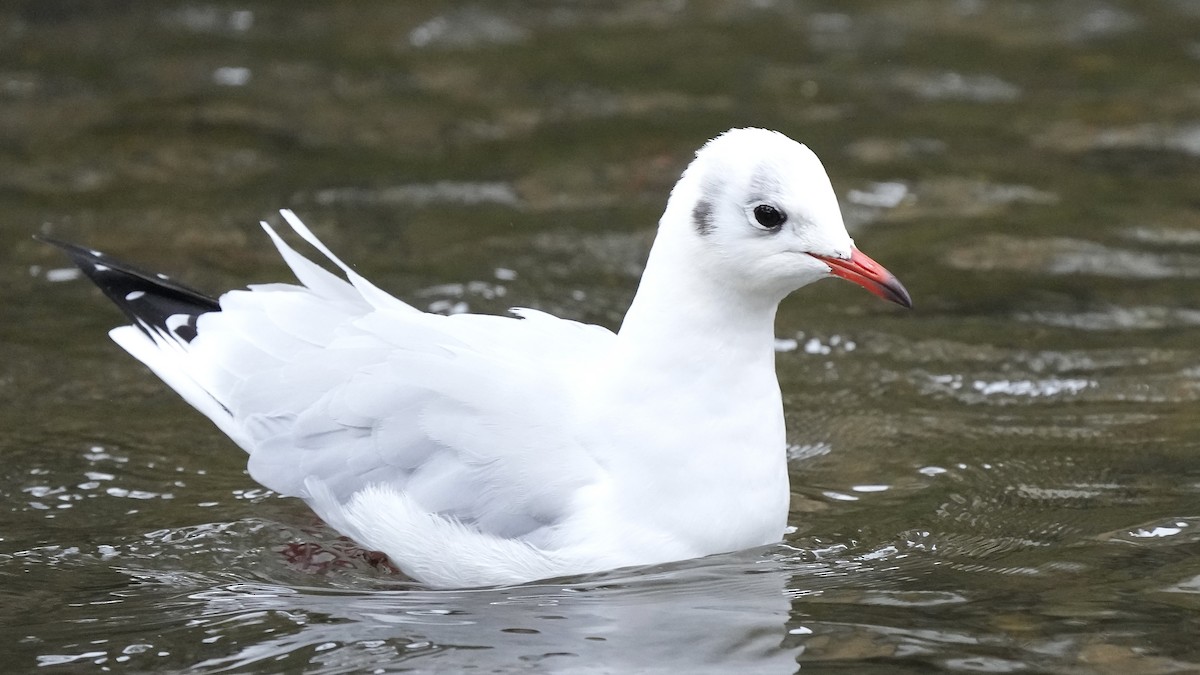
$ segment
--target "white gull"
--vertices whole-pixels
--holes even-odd
[[[281,213],[293,230],[344,272],[346,280],[305,259],[262,223],[301,285],[271,284],[226,292],[216,301],[158,275],[147,274],[90,249],[56,241],[132,320],[109,335],[247,451],[250,476],[273,491],[301,498],[325,521],[366,548],[383,552],[406,574],[433,587],[464,587],[505,584],[691,558],[778,542],[785,532],[789,501],[783,406],[774,366],[774,319],[778,305],[791,291],[831,275],[845,278],[892,302],[911,307],[908,294],[894,276],[855,248],[845,229],[834,191],[820,161],[808,148],[774,131],[734,128],[704,145],[672,191],[635,298],[618,333],[529,309],[512,309],[513,317],[465,314],[446,316],[424,313],[379,289],[334,256],[290,210]]]

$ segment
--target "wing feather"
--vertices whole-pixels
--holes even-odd
[[[375,307],[381,309],[389,309],[401,312],[420,312],[418,310],[380,289],[372,283],[356,273],[352,268],[344,263],[325,246],[290,209],[284,209],[279,211],[291,228],[307,242],[319,251],[344,272],[352,285],[359,293],[361,298]]]
[[[585,439],[570,435],[580,374],[600,364],[615,340],[612,332],[528,309],[512,309],[514,316],[434,315],[421,312],[366,281],[330,252],[289,210],[281,213],[293,230],[346,274],[346,281],[300,255],[266,224],[264,228],[301,285],[267,284],[221,295],[218,310],[197,314],[195,339],[188,341],[160,339],[129,326],[113,331],[112,337],[209,417],[249,453],[248,469],[254,478],[272,490],[306,499],[319,516],[366,545],[386,546],[401,565],[437,567],[429,554],[418,553],[421,538],[443,540],[437,556],[467,553],[452,546],[483,548],[496,560],[517,559],[520,566],[551,571],[560,564],[551,547],[555,527],[573,512],[579,489],[603,479],[603,464]],[[370,508],[392,508],[387,529],[370,519]]]

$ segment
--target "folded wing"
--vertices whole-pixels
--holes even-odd
[[[390,495],[389,517],[432,518],[431,525],[409,537],[481,536],[500,547],[495,554],[510,557],[554,546],[556,529],[570,511],[579,489],[602,478],[600,464],[586,438],[570,437],[577,382],[610,348],[614,335],[603,328],[562,320],[534,310],[513,310],[516,317],[424,314],[374,286],[339,261],[291,212],[283,212],[291,227],[347,274],[346,281],[301,256],[263,224],[302,285],[272,284],[223,294],[218,309],[194,315],[195,336],[127,326],[113,330],[112,337],[214,421],[249,453],[249,471],[257,481],[276,491],[306,499],[322,517],[366,545],[374,545],[361,511],[364,496]]]

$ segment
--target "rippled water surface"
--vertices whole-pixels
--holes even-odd
[[[0,654],[8,672],[822,672],[930,672],[1174,673],[1200,671],[1200,56],[1200,5],[1189,0],[899,0],[889,3],[682,1],[475,3],[91,2],[32,0],[0,6],[0,426]],[[903,313],[844,283],[825,282],[797,293],[780,311],[778,367],[788,410],[794,532],[779,546],[674,565],[496,590],[434,592],[408,583],[316,521],[301,503],[266,492],[244,474],[244,455],[103,335],[120,317],[56,252],[29,239],[37,231],[88,243],[213,291],[287,277],[256,221],[292,207],[340,254],[386,288],[431,311],[500,311],[513,303],[616,327],[631,296],[666,194],[698,144],[729,126],[774,127],[808,143],[826,162],[858,244],[905,280],[918,309]]]

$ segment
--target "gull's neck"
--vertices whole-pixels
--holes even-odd
[[[638,360],[643,365],[661,368],[675,363],[701,365],[708,370],[725,366],[744,367],[761,364],[774,370],[774,321],[778,305],[784,295],[735,287],[717,278],[701,262],[706,259],[702,248],[708,244],[693,230],[691,202],[677,188],[664,214],[637,292],[618,333],[620,357]],[[689,187],[686,181],[680,187]]]
[[[743,367],[752,363],[761,363],[774,369],[774,320],[779,300],[772,298],[755,297],[724,285],[706,275],[703,269],[689,262],[695,258],[688,255],[692,243],[681,237],[671,236],[682,233],[660,231],[649,257],[639,288],[619,331],[618,338],[622,357],[654,360],[659,368],[672,363],[703,363],[707,369],[726,365]]]

